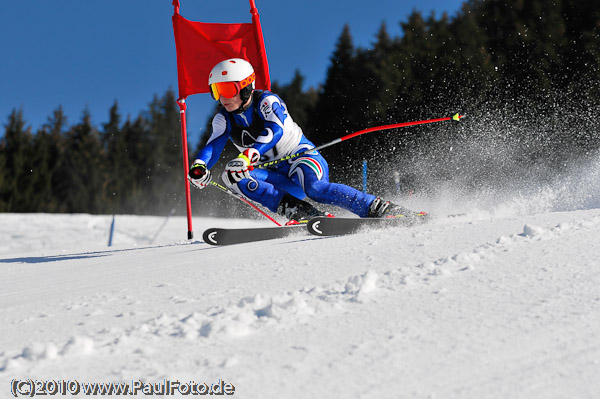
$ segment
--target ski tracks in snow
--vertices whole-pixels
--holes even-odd
[[[533,247],[539,242],[558,240],[572,232],[588,232],[594,235],[600,228],[600,217],[596,216],[593,219],[561,223],[551,227],[543,227],[532,224],[525,224],[521,232],[499,237],[493,242],[480,245],[473,249],[419,264],[417,268],[420,272],[415,273],[413,266],[387,272],[385,278],[381,279],[380,285],[391,288],[398,287],[398,283],[409,284],[415,280],[428,280],[433,276],[448,276],[456,272],[471,270],[476,268],[478,264],[487,262],[492,263],[494,258],[510,252],[517,248]]]
[[[206,377],[219,377],[223,371],[238,364],[239,360],[235,349],[245,337],[258,336],[262,333],[270,335],[275,331],[288,331],[321,322],[337,314],[360,311],[361,307],[386,306],[399,298],[406,300],[406,291],[435,294],[442,297],[450,291],[459,289],[460,284],[453,285],[448,279],[470,271],[490,270],[510,264],[514,253],[515,259],[523,259],[523,253],[531,252],[539,256],[562,241],[581,234],[600,234],[600,216],[585,220],[572,221],[548,226],[527,224],[519,231],[456,253],[416,263],[397,261],[402,266],[389,270],[368,270],[333,283],[274,294],[261,293],[241,298],[234,302],[186,313],[164,312],[141,321],[137,318],[132,324],[86,332],[86,335],[75,335],[62,342],[37,343],[23,348],[2,348],[0,355],[0,378],[26,374],[50,377],[57,363],[63,372],[77,369],[83,364],[97,364],[106,362],[103,372],[106,377],[126,379],[133,375],[156,380],[179,372],[178,377],[183,378],[182,371],[194,368],[205,371]],[[432,391],[456,394],[474,381],[441,381],[433,384]],[[194,360],[188,359],[174,360],[165,356],[165,362],[154,360],[174,348],[187,349],[200,355]],[[425,373],[425,364],[417,364],[413,371],[400,367],[400,373]],[[356,246],[359,241],[356,236],[331,238],[335,240],[348,240],[348,246]],[[599,350],[586,343],[574,350],[591,350],[597,355]],[[378,262],[377,255],[370,254],[363,259],[366,264]],[[501,281],[492,282],[488,278],[485,282],[490,290]],[[422,230],[442,229],[446,226],[422,226]],[[492,383],[483,380],[474,385],[484,388]],[[107,360],[115,357],[123,359],[115,370],[116,362]],[[365,345],[374,348],[382,346],[368,340]],[[299,239],[290,239],[281,245],[293,245]],[[386,240],[385,235],[377,231],[378,240]],[[477,279],[486,279],[486,273],[480,273]],[[415,386],[412,394],[419,396],[420,392]],[[299,245],[310,245],[313,241],[309,240]],[[508,372],[499,377],[510,379]],[[419,310],[411,310],[413,317]]]

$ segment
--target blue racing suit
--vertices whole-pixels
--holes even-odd
[[[304,135],[300,127],[293,121],[284,102],[277,95],[267,91],[254,91],[251,105],[241,113],[229,113],[222,107],[212,120],[212,133],[206,145],[198,153],[195,159],[204,161],[209,169],[215,166],[228,139],[242,152],[248,148],[255,148],[261,155],[260,162],[266,162],[316,147]],[[227,178],[222,179],[230,189],[243,195],[249,199],[260,203],[273,212],[277,212],[278,205],[286,193],[300,199],[309,198],[316,202],[341,207],[361,217],[366,217],[370,205],[376,197],[346,185],[330,182],[327,162],[317,150],[279,163],[263,169],[256,168],[250,172],[251,178],[231,184]]]

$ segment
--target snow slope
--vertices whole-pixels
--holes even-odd
[[[160,382],[166,380],[212,384],[222,380],[235,386],[234,398],[600,398],[600,208],[561,211],[521,212],[498,207],[413,228],[366,232],[352,236],[325,238],[306,236],[228,247],[213,247],[197,240],[187,243],[185,218],[171,217],[159,233],[165,218],[116,216],[114,246],[107,247],[110,216],[28,214],[0,214],[0,397],[9,397],[12,379],[73,380],[81,382]],[[208,226],[265,225],[263,221],[198,219],[194,220],[197,237]]]

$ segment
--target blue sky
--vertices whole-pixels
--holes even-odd
[[[146,109],[155,94],[162,96],[170,86],[177,92],[176,58],[171,19],[173,8],[171,0],[44,0],[10,1],[4,0],[0,17],[0,111],[1,135],[12,109],[22,108],[25,119],[35,132],[61,104],[71,124],[79,123],[85,107],[91,112],[93,123],[98,126],[107,121],[109,109],[116,99],[124,120],[128,115],[133,118]],[[349,23],[355,46],[370,47],[382,22],[386,22],[390,35],[400,35],[400,24],[415,9],[427,16],[433,11],[438,18],[445,11],[452,18],[459,10],[464,0],[377,0],[372,2],[351,0],[306,0],[295,2],[255,0],[261,19],[272,80],[284,84],[288,84],[297,68],[306,78],[306,87],[316,87],[324,81],[330,57],[344,25]],[[251,22],[248,0],[217,1],[196,0],[180,0],[182,17],[192,20],[206,22]],[[213,108],[213,104],[208,93],[188,97],[188,131],[192,144],[197,140]]]

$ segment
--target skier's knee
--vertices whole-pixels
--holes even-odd
[[[323,187],[318,187],[318,185],[313,185],[305,187],[305,192],[307,196],[307,197],[316,202],[320,203],[325,202],[326,198],[326,190],[323,189]]]

